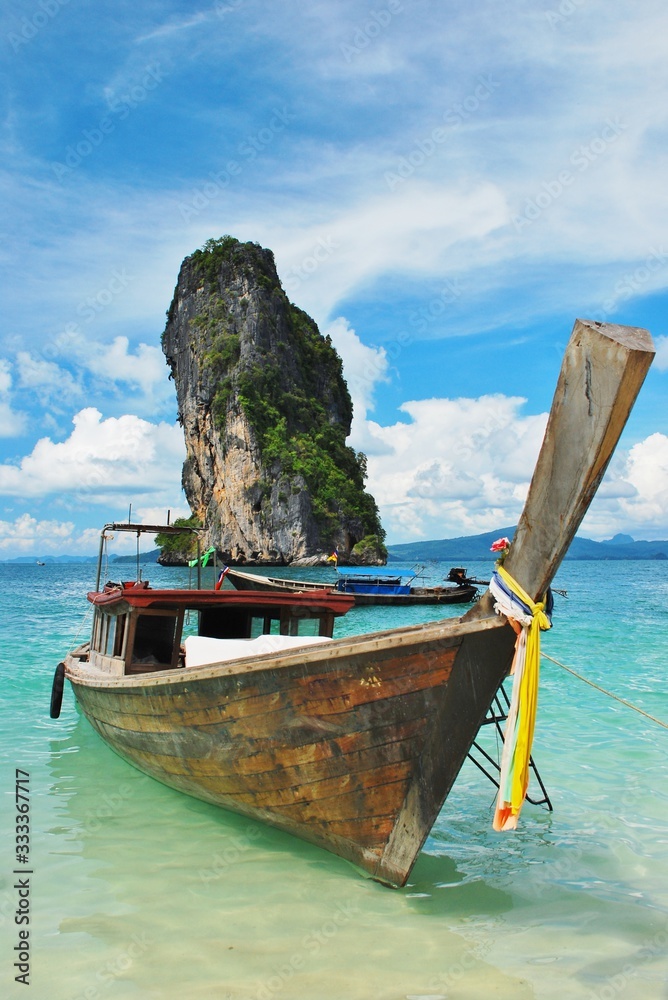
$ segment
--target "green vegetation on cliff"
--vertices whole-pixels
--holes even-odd
[[[276,275],[273,255],[255,242],[242,243],[232,236],[226,235],[221,238],[208,240],[201,249],[194,252],[191,258],[201,275],[211,284],[217,284],[221,273],[226,267],[233,267],[236,274],[240,273],[250,280],[254,280],[263,287],[283,291]]]
[[[190,533],[178,534],[158,533],[155,538],[155,543],[161,549],[160,558],[167,563],[171,561],[179,563],[186,562],[197,555],[197,540],[196,533]],[[173,523],[174,527],[200,527],[200,521],[195,515],[188,518],[176,518]]]
[[[355,544],[352,550],[351,555],[354,561],[358,561],[363,564],[370,565],[376,563],[386,563],[388,556],[388,551],[382,538],[378,535],[370,535],[365,537]]]
[[[272,254],[255,243],[242,243],[229,236],[209,241],[190,258],[209,287],[208,307],[192,321],[205,337],[207,348],[202,359],[202,372],[215,382],[212,410],[217,427],[223,433],[230,403],[234,398],[242,408],[257,438],[264,467],[281,476],[302,476],[306,486],[324,547],[331,545],[343,526],[359,539],[375,535],[381,543],[385,535],[374,498],[365,491],[366,458],[345,444],[352,418],[352,403],[342,372],[342,363],[329,337],[323,337],[312,319],[288,300],[276,275]],[[263,336],[244,352],[238,335],[231,326],[230,310],[220,297],[227,277],[241,275],[247,279]]]

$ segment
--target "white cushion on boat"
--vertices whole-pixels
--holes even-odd
[[[249,658],[272,652],[290,651],[295,648],[319,644],[331,641],[330,637],[320,636],[292,636],[265,634],[253,639],[221,639],[202,636],[189,636],[184,640],[186,668],[219,663],[240,658]]]

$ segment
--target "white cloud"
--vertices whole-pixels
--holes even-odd
[[[408,402],[400,408],[412,419],[386,427],[370,422],[367,432],[386,446],[369,456],[369,489],[376,498],[390,542],[422,538],[441,538],[478,533],[515,523],[521,514],[547,421],[547,414],[522,416],[525,400],[498,394],[471,399],[434,399]],[[626,452],[616,452],[579,533],[597,539],[607,538],[623,529],[638,538],[664,538],[668,536],[668,436],[656,432]]]
[[[24,511],[12,521],[0,520],[0,552],[10,559],[19,554],[40,556],[53,554],[96,556],[99,550],[101,524],[92,528],[77,529],[73,522],[37,518]],[[133,523],[157,524],[164,523],[165,510],[146,508],[132,511]],[[119,532],[114,536],[112,554],[134,553],[136,549],[136,536],[130,533]],[[189,511],[178,509],[172,512],[172,520],[179,516],[189,516]],[[153,546],[150,540],[148,547]]]
[[[619,500],[623,511],[638,524],[662,524],[668,528],[668,436],[661,433],[655,433],[631,447],[628,457],[626,476],[628,480],[638,493],[635,497]]]
[[[132,509],[132,520],[142,524],[161,525],[166,524],[166,519],[167,509],[161,506],[148,507],[145,503]],[[185,500],[169,509],[170,517],[170,523],[174,523],[177,518],[189,518],[192,513],[185,502]]]
[[[16,413],[12,409],[11,404],[5,399],[0,399],[0,437],[16,437],[24,432],[26,425],[26,421],[22,414]]]
[[[63,547],[67,545],[73,536],[74,524],[70,522],[60,522],[53,520],[45,520],[39,521],[27,513],[15,517],[13,522],[0,520],[0,551],[15,552],[35,551],[37,555],[53,552],[63,553]]]
[[[127,497],[128,501],[163,494],[174,497],[175,504],[180,501],[180,478],[184,452],[183,436],[180,428],[163,423],[153,424],[132,415],[103,420],[99,411],[90,407],[80,411],[73,419],[74,429],[67,441],[57,443],[48,438],[39,439],[30,455],[23,458],[19,465],[3,464],[0,468],[0,494],[34,498],[58,494],[93,503],[118,503],[119,494]]]
[[[522,416],[520,412],[526,400],[496,394],[473,399],[435,399],[407,402],[401,408],[411,419],[388,427],[372,424],[370,432],[386,446],[384,454],[371,454],[369,460],[369,488],[377,500],[389,538],[416,537],[444,537],[485,531],[515,521],[521,511],[546,425],[547,414]]]
[[[22,388],[26,388],[38,391],[42,399],[49,399],[54,396],[71,398],[81,395],[81,389],[71,374],[54,362],[41,358],[37,358],[27,351],[19,351],[16,356],[16,364],[19,378],[18,385]]]
[[[207,22],[210,18],[203,12],[199,12],[193,16],[185,18],[172,20],[137,38],[135,43],[139,44],[148,41],[152,41],[159,38],[161,39],[200,26],[203,22]]]
[[[11,391],[12,387],[11,366],[6,360],[0,358],[0,437],[16,437],[24,431],[26,423],[24,415],[13,410]]]
[[[75,371],[74,375],[55,361],[37,357],[26,351],[17,351],[18,388],[35,392],[44,404],[60,410],[81,398],[85,391],[89,398],[96,394],[108,396],[110,386],[115,395],[121,395],[130,389],[132,398],[132,407],[135,411],[152,413],[174,402],[174,389],[168,379],[168,369],[161,348],[141,342],[132,351],[128,336],[116,336],[110,344],[85,336],[79,324],[69,324],[50,341],[48,350],[52,356],[59,356]]]
[[[657,336],[655,340],[656,355],[653,363],[656,369],[661,372],[668,371],[668,336]]]
[[[339,302],[355,291],[376,281],[379,277],[393,273],[434,278],[481,262],[480,242],[509,221],[510,213],[503,194],[495,183],[455,184],[446,181],[438,185],[415,180],[392,192],[383,183],[380,194],[366,194],[344,207],[334,204],[319,212],[321,220],[317,225],[304,224],[295,230],[294,219],[286,214],[284,224],[273,222],[267,235],[276,255],[280,275],[288,293],[321,320]],[[260,222],[258,230],[267,230],[266,224]]]
[[[374,409],[374,395],[378,384],[389,382],[389,362],[386,350],[382,347],[378,348],[369,347],[362,342],[345,318],[339,317],[322,332],[331,337],[333,345],[343,362],[343,372],[353,403],[353,421],[348,443],[356,449],[371,453],[378,449],[385,450],[385,446],[370,434],[367,418],[368,412]]]
[[[148,397],[157,390],[164,390],[168,384],[165,357],[160,349],[143,343],[139,343],[135,355],[129,351],[129,339],[125,336],[117,336],[111,345],[95,345],[85,362],[90,371],[102,378],[140,388]]]
[[[10,391],[12,383],[10,367],[9,363],[4,360],[0,360],[0,393],[6,394]]]
[[[663,157],[652,155],[667,115],[659,94],[668,75],[660,46],[668,18],[658,5],[640,15],[611,15],[603,5],[590,0],[558,29],[530,5],[518,4],[502,19],[485,17],[466,8],[449,10],[447,17],[424,9],[414,16],[403,10],[347,64],[340,47],[362,30],[370,14],[352,5],[318,4],[307,11],[257,19],[240,5],[250,45],[259,33],[294,52],[298,83],[309,78],[313,100],[331,101],[332,63],[342,78],[350,76],[351,90],[336,90],[353,123],[367,106],[376,117],[344,132],[310,135],[301,118],[289,131],[295,156],[276,156],[278,143],[262,150],[265,178],[275,177],[276,189],[259,184],[234,146],[220,151],[220,166],[236,154],[242,173],[210,200],[192,225],[184,227],[177,205],[193,186],[208,183],[210,164],[183,180],[183,191],[171,190],[155,175],[151,190],[96,186],[79,171],[77,186],[31,189],[31,199],[12,199],[22,213],[33,211],[47,223],[63,208],[71,216],[68,230],[54,244],[53,269],[68,275],[61,291],[49,281],[50,298],[68,295],[72,309],[106,286],[115,267],[126,267],[132,281],[100,319],[146,316],[176,272],[155,274],[170,256],[175,262],[209,236],[230,231],[274,246],[284,272],[300,264],[321,235],[338,237],[342,252],[304,283],[307,309],[323,300],[328,309],[360,283],[398,267],[426,275],[447,262],[477,273],[482,257],[517,268],[518,249],[524,262],[566,259],[618,265],[643,257],[666,230]],[[182,59],[182,28],[195,29],[202,72],[219,71],[231,18],[217,18],[212,8],[158,25],[142,37],[164,37],[177,62]],[[564,168],[576,178],[520,235],[503,223],[555,180]],[[389,192],[384,175],[444,123],[448,136],[400,188]],[[582,171],[569,161],[615,114],[626,124],[620,135]],[[374,89],[358,95],[359,73],[371,75],[379,62],[394,88],[407,88],[406,110],[389,98],[383,105]],[[618,275],[598,273],[594,290],[589,275],[581,283],[602,300],[611,295]],[[493,91],[469,111],[452,112],[477,93],[480,75],[495,79]],[[448,258],[454,238],[472,243],[464,259]],[[447,66],[430,87],[424,86],[435,56]],[[204,93],[198,95],[198,117],[213,113]],[[153,93],[151,102],[174,101],[172,89]],[[657,87],[650,95],[642,82],[650,68]],[[146,56],[132,45],[126,56],[132,63]],[[665,268],[652,279],[657,288],[668,284]],[[605,21],[605,41],[601,43],[600,17]],[[588,42],[587,27],[597,26]],[[243,46],[244,32],[234,43]]]

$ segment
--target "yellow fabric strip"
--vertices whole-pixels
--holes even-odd
[[[532,619],[528,627],[524,625],[526,644],[518,641],[511,673],[515,671],[517,658],[523,655],[524,659],[519,680],[518,691],[513,685],[513,701],[516,705],[517,724],[513,735],[506,728],[506,737],[511,738],[515,735],[515,742],[506,756],[508,772],[500,776],[500,790],[494,822],[494,829],[514,829],[527,791],[529,779],[529,765],[534,734],[537,704],[540,664],[540,632],[552,626],[545,612],[545,602],[533,602],[529,596],[502,566],[497,566],[497,572],[508,588],[529,609]],[[509,800],[504,797],[504,790],[506,795],[510,792]]]

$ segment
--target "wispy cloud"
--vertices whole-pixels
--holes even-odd
[[[14,437],[19,435],[24,431],[26,424],[26,415],[15,411],[13,407],[11,365],[5,360],[0,359],[0,437]]]
[[[618,10],[602,0],[567,6],[516,0],[500,13],[492,1],[443,5],[387,0],[365,9],[354,0],[323,0],[271,9],[252,0],[188,5],[181,0],[140,5],[121,0],[113,11],[66,7],[11,53],[0,134],[4,163],[0,177],[3,326],[0,345],[0,426],[15,487],[23,489],[22,464],[36,462],[37,434],[48,432],[51,447],[73,447],[70,420],[89,406],[99,410],[98,430],[123,417],[169,426],[175,403],[158,342],[182,258],[210,238],[228,233],[272,248],[288,295],[326,327],[333,322],[349,373],[366,367],[372,377],[356,384],[355,440],[376,456],[369,465],[395,531],[463,529],[488,517],[463,498],[475,488],[491,502],[494,484],[504,524],[521,501],[518,482],[505,478],[491,453],[489,474],[449,453],[428,455],[428,421],[483,420],[488,397],[527,398],[526,413],[542,414],[550,391],[535,374],[536,349],[557,350],[551,332],[580,316],[631,322],[646,311],[658,336],[653,398],[665,402],[665,298],[668,293],[667,61],[668,10],[657,0]],[[666,433],[668,407],[657,405],[629,424],[629,449]],[[627,471],[654,524],[668,523],[661,490],[650,498],[640,451]],[[394,496],[383,470],[397,446],[393,434],[412,438]],[[457,369],[433,365],[435,343],[460,344]],[[512,441],[535,420],[500,404]],[[493,384],[484,376],[492,351],[512,384]],[[632,517],[633,497],[610,499],[609,517]],[[421,391],[403,392],[416,369]],[[10,16],[6,32],[20,30],[23,16]],[[412,520],[393,515],[404,505],[416,514]],[[455,375],[467,381],[466,394],[454,390]],[[454,494],[446,501],[439,493],[450,480]],[[16,456],[16,436],[22,434],[24,457]]]
[[[186,32],[193,28],[201,25],[212,20],[212,13],[201,11],[192,16],[188,17],[169,20],[148,32],[137,37],[136,40],[137,45],[157,39],[163,39],[181,32]]]

